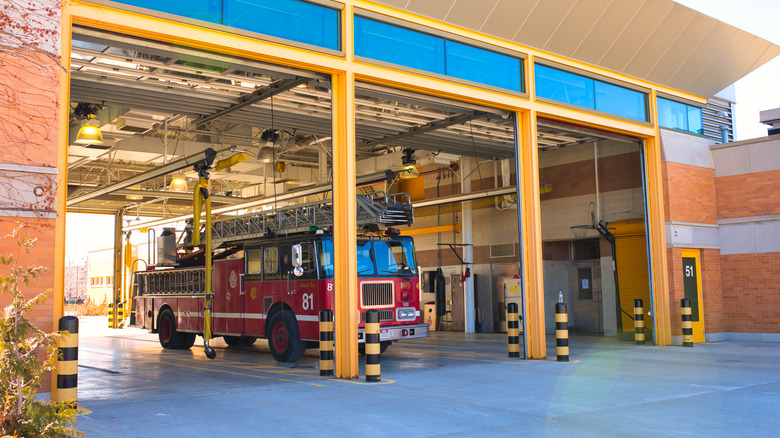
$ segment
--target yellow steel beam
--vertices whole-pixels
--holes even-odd
[[[657,128],[654,136],[645,138],[645,155],[647,195],[647,200],[649,240],[650,244],[648,249],[651,253],[654,309],[655,313],[654,320],[656,330],[655,341],[657,345],[671,345],[671,324],[665,230],[662,169],[660,135],[659,129]],[[655,102],[655,92],[652,92],[649,110],[654,120],[657,113]]]
[[[338,378],[354,379],[359,377],[358,353],[357,274],[356,219],[356,197],[355,180],[356,164],[355,125],[355,74],[349,70],[333,74],[332,82],[333,110],[333,141],[332,139],[334,226],[334,289],[335,366],[335,373]],[[352,40],[352,7],[347,7],[342,12],[342,22],[345,28],[343,46],[351,54]]]
[[[517,112],[519,124],[519,144],[520,150],[516,151],[521,165],[521,204],[522,216],[521,220],[523,232],[521,246],[523,253],[525,292],[526,296],[524,314],[526,318],[527,341],[526,352],[529,359],[546,359],[545,321],[542,252],[540,196],[538,165],[537,124],[537,116],[535,111]]]
[[[443,232],[456,231],[461,229],[462,225],[459,223],[452,225],[446,225],[430,227],[411,229],[406,229],[401,231],[401,234],[407,236],[411,236]]]
[[[123,213],[121,210],[115,213],[114,236],[114,246],[113,277],[112,300],[113,305],[112,310],[111,321],[113,321],[111,328],[118,328],[118,304],[122,298],[122,273],[124,269],[124,263],[122,249],[122,237]]]

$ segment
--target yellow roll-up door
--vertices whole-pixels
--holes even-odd
[[[610,223],[608,227],[615,238],[616,263],[621,309],[633,315],[634,299],[642,299],[646,315],[651,307],[649,288],[646,241],[643,220],[629,220]],[[623,332],[634,332],[633,320],[623,312],[622,321]],[[646,316],[644,325],[649,328],[653,326]]]

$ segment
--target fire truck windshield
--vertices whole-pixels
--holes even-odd
[[[395,239],[369,240],[359,239],[357,243],[357,274],[363,276],[370,275],[393,275],[416,276],[417,272],[413,241],[409,238],[393,238]],[[333,241],[329,239],[322,239],[320,249],[320,264],[322,275],[327,277],[333,275]]]

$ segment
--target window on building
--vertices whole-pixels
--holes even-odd
[[[153,0],[113,0],[119,3],[231,27],[333,50],[340,50],[340,14],[338,10],[300,0],[194,0],[190,1],[178,0],[163,1]]]
[[[108,287],[113,285],[113,276],[105,276],[105,286],[107,286]]]
[[[639,91],[551,67],[541,64],[535,64],[535,85],[537,97],[551,100],[571,105],[640,121],[647,121],[647,94]]]
[[[524,86],[522,76],[522,59],[450,40],[446,38],[432,35],[357,16],[354,21],[355,37],[355,55],[375,60],[500,88],[524,93]]]
[[[702,112],[702,108],[659,97],[657,99],[658,122],[660,126],[667,128],[680,130],[696,134],[703,134]]]
[[[90,286],[101,286],[103,283],[103,277],[90,277],[89,280]]]

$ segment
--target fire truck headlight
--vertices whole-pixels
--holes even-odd
[[[416,312],[414,308],[398,308],[396,314],[396,321],[408,321],[416,319]]]

